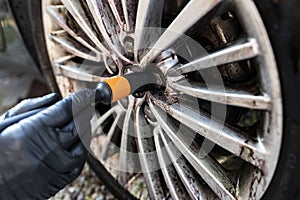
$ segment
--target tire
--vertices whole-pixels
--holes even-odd
[[[300,130],[299,119],[299,113],[300,107],[297,102],[300,100],[300,94],[293,91],[299,91],[300,87],[300,81],[298,64],[299,52],[299,39],[294,37],[299,34],[299,30],[295,25],[300,19],[299,17],[294,14],[297,9],[298,11],[300,6],[299,2],[291,0],[292,1],[282,1],[278,4],[272,4],[271,1],[255,1],[260,10],[268,31],[275,52],[280,73],[280,78],[283,86],[282,87],[284,107],[284,132],[283,137],[282,150],[276,172],[269,188],[263,199],[299,199],[299,190],[300,166],[299,162],[300,154],[300,148],[298,144],[300,138],[298,134]]]
[[[39,70],[44,76],[48,84],[50,90],[59,94],[60,92],[57,86],[55,78],[52,69],[50,61],[48,56],[43,28],[42,18],[41,7],[41,1],[19,0],[9,0],[8,2],[12,11],[14,17],[18,26],[22,37],[24,41],[25,45],[33,59],[34,62]]]
[[[269,38],[271,42],[276,59],[279,74],[280,78],[282,99],[283,103],[283,129],[279,159],[274,173],[268,187],[267,191],[263,193],[263,199],[299,199],[299,180],[300,176],[299,169],[300,148],[298,144],[300,137],[296,134],[300,131],[299,116],[300,105],[296,103],[300,100],[299,88],[300,82],[298,63],[299,53],[299,47],[300,39],[295,39],[300,32],[295,26],[300,20],[298,16],[292,13],[297,13],[297,9],[300,5],[296,0],[282,1],[275,3],[278,1],[264,0],[255,0],[255,3],[261,15],[268,33]],[[58,91],[59,87],[63,97],[69,93],[83,87],[87,87],[90,85],[80,81],[71,82],[64,80],[56,79],[54,74],[49,67],[52,58],[47,56],[47,53],[40,53],[36,51],[31,54],[38,54],[37,59],[42,69],[54,91]],[[90,166],[95,171],[97,176],[102,180],[117,198],[122,199],[133,198],[123,186],[119,185],[107,170],[94,158],[90,155],[89,162]],[[42,49],[47,50],[47,40],[41,32],[44,28],[41,21],[41,13],[32,8],[42,7],[39,2],[31,3],[30,4],[32,10],[31,15],[31,32],[38,36],[31,39],[27,32],[23,31],[22,33],[27,42],[34,40],[35,49]],[[19,24],[24,25],[20,20]],[[11,3],[13,10],[14,5]],[[253,199],[259,197],[252,197]]]

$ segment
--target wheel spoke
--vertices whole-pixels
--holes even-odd
[[[154,136],[156,149],[159,162],[161,170],[163,174],[165,182],[173,199],[176,200],[180,200],[189,198],[181,182],[179,177],[170,161],[165,148],[163,147],[161,139],[159,135],[159,131],[160,127],[158,127],[154,129]]]
[[[76,80],[84,81],[89,82],[98,82],[103,81],[110,77],[103,77],[90,74],[90,71],[83,68],[81,68],[77,67],[74,63],[63,64],[59,63],[55,63],[56,69],[56,74],[58,75],[62,75],[69,78]],[[103,68],[105,68],[104,66]]]
[[[122,130],[122,136],[121,140],[120,153],[119,166],[120,176],[119,180],[121,184],[125,185],[127,183],[128,179],[127,173],[133,173],[140,170],[138,170],[139,166],[137,160],[135,159],[135,155],[133,152],[135,144],[130,133],[133,133],[134,129],[132,121],[133,108],[134,106],[135,100],[133,96],[129,96],[128,99],[129,99],[128,106],[125,117]]]
[[[121,0],[108,0],[109,4],[116,21],[118,24],[121,30],[125,30],[124,16],[122,14],[121,16],[122,9],[121,9],[122,7]]]
[[[131,27],[133,26],[130,25],[129,14],[127,8],[127,0],[121,0],[123,10],[125,21],[126,27],[125,25],[125,30],[128,31],[132,29]]]
[[[239,61],[248,59],[253,58],[259,55],[260,53],[259,47],[257,41],[254,39],[250,39],[246,42],[241,44],[237,44],[226,48],[215,53],[205,56],[204,57],[187,64],[182,66],[178,68],[174,68],[173,71],[177,73],[181,73],[182,74],[198,70],[205,69],[211,67],[222,65]],[[172,73],[172,71],[169,72]]]
[[[259,141],[256,142],[247,137],[240,133],[233,131],[229,128],[225,127],[202,114],[182,105],[177,104],[169,105],[159,100],[154,99],[154,101],[161,109],[166,110],[167,113],[175,119],[179,121],[197,133],[218,145],[249,163],[250,163],[262,170],[265,170],[262,162],[266,157],[267,155],[264,145]],[[151,108],[153,112],[158,113],[164,112],[152,104]]]
[[[77,57],[73,55],[65,55],[67,56],[63,56],[58,58],[54,61],[56,67],[60,64],[64,63],[64,64],[73,59]],[[60,75],[59,74],[58,72],[57,74],[57,70],[55,70],[56,74]]]
[[[124,51],[121,48],[117,33],[120,32],[113,20],[111,20],[113,17],[111,13],[109,16],[109,10],[108,6],[104,5],[106,4],[100,0],[87,0],[88,7],[92,14],[93,18],[103,37],[106,43],[107,43],[111,50],[113,50],[117,55],[117,56],[121,58],[127,62],[131,63],[132,62],[123,56]]]
[[[219,103],[235,106],[253,109],[262,110],[271,110],[271,98],[267,95],[254,95],[245,91],[243,91],[232,89],[222,88],[217,86],[208,88],[201,84],[194,82],[190,82],[184,81],[174,82],[170,81],[169,86],[176,90],[192,96],[198,98],[203,99],[214,102]]]
[[[153,47],[142,60],[141,63],[144,64],[149,63],[154,60],[161,51],[165,50],[175,41],[184,34],[185,30],[186,31],[200,19],[203,17],[210,11],[219,3],[223,0],[191,0],[185,7],[172,23],[168,28],[158,40]]]
[[[67,11],[65,7],[66,6],[59,5],[61,6],[49,6],[47,7],[47,11],[51,17],[55,20],[57,24],[71,36],[80,43],[84,46],[97,54],[102,54],[92,46],[79,35],[81,34],[78,34],[73,31],[72,28],[70,28],[63,13],[66,13]],[[84,36],[84,37],[88,37],[84,34],[86,33],[80,33],[85,35]],[[100,59],[102,59],[102,56],[99,56]]]
[[[203,184],[202,185],[199,181],[199,177],[195,176],[194,173],[187,162],[183,155],[175,146],[168,137],[167,137],[162,129],[160,129],[159,132],[161,138],[167,152],[171,160],[171,161],[175,168],[183,183],[191,198],[195,200],[202,199],[217,199],[217,198],[214,192],[209,188]]]
[[[150,107],[153,113],[157,119],[159,124],[160,124],[168,136],[181,152],[187,159],[200,175],[203,179],[211,188],[221,199],[235,199],[235,189],[234,184],[230,178],[228,173],[221,167],[219,163],[211,157],[207,155],[201,158],[199,153],[200,146],[196,144],[191,142],[194,135],[187,129],[184,130],[184,132],[180,133],[174,124],[170,123],[166,123],[166,119],[164,119],[164,115],[157,110],[151,102]]]
[[[136,9],[138,4],[138,0],[121,0],[124,16],[126,24],[126,31],[130,31],[134,29],[136,16]]]
[[[107,121],[109,117],[115,115],[113,114],[118,115],[119,115],[123,112],[122,109],[121,110],[119,106],[114,106],[106,112],[92,124],[94,128],[92,129],[95,130],[92,135],[94,136],[92,137],[96,137],[100,135],[96,134],[98,133],[102,134],[103,132],[102,125]]]
[[[90,60],[97,62],[99,62],[104,59],[102,59],[102,55],[100,54],[98,54],[98,55],[88,49],[84,48],[81,44],[70,38],[68,36],[66,33],[67,32],[58,32],[50,34],[50,38],[54,41],[61,45],[63,49],[70,53],[74,55],[85,59]]]
[[[113,140],[114,140],[119,137],[120,132],[118,130],[118,124],[122,122],[123,120],[123,114],[117,114],[112,125],[111,126],[109,132],[108,132],[106,140],[102,148],[101,152],[101,156],[102,160],[106,160],[110,157],[112,156],[120,150],[113,142]]]
[[[148,28],[155,27],[160,27],[161,21],[161,16],[162,16],[164,0],[157,0],[155,1],[139,1],[138,6],[136,21],[135,32],[135,38],[134,49],[135,59],[138,60],[138,51],[145,48],[150,46],[152,44],[148,44],[155,41],[156,41],[156,39],[154,35],[155,33],[150,29]]]
[[[92,26],[89,21],[82,7],[80,0],[75,0],[69,1],[71,0],[61,0],[63,4],[64,4],[66,8],[70,13],[76,21],[80,25],[83,30],[93,42],[97,47],[102,52],[108,55],[110,55],[111,54],[107,48],[102,44],[97,36],[97,34],[92,28]]]
[[[151,199],[164,199],[165,197],[161,180],[160,179],[160,175],[158,170],[159,168],[158,163],[157,156],[155,152],[155,148],[153,138],[148,135],[152,133],[152,129],[148,126],[144,120],[144,116],[139,105],[136,110],[135,119],[135,130],[137,141],[137,146],[139,150],[139,157],[141,166],[143,173],[147,186],[149,195]]]
[[[154,131],[154,139],[159,163],[164,177],[165,183],[166,183],[171,195],[173,199],[177,199],[179,200],[188,198],[188,194],[187,194],[177,173],[174,167],[171,163],[168,155],[167,154],[166,150],[163,146],[163,144],[159,135],[159,131],[160,127],[159,128],[157,127]]]

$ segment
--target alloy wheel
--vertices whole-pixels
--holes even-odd
[[[166,84],[159,88],[130,96],[108,107],[98,106],[98,113],[93,122],[94,138],[92,142],[93,153],[104,165],[120,184],[138,198],[162,199],[171,197],[175,199],[216,199],[259,199],[265,192],[272,179],[278,160],[281,145],[282,129],[282,107],[280,85],[276,64],[272,49],[260,15],[253,1],[249,0],[175,0],[138,1],[132,0],[43,0],[43,18],[48,51],[58,85],[64,96],[81,88],[94,87],[96,83],[110,77],[142,70],[146,68],[154,68],[160,70],[165,76]]]

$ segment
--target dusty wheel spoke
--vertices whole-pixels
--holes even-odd
[[[127,0],[121,0],[123,10],[125,21],[126,27],[125,25],[125,30],[127,31],[131,30],[131,27],[129,18],[128,14],[129,15],[127,8]]]
[[[117,114],[112,125],[111,126],[109,132],[108,132],[106,140],[102,148],[101,153],[101,157],[104,161],[115,154],[115,153],[119,152],[120,148],[116,146],[113,142],[114,139],[119,137],[119,133],[117,130],[118,124],[123,121],[124,114]]]
[[[234,195],[235,191],[234,183],[232,181],[229,177],[229,174],[225,171],[222,168],[214,159],[207,155],[201,158],[198,158],[202,156],[199,153],[200,146],[192,142],[193,134],[186,129],[180,134],[173,123],[166,123],[166,119],[163,118],[164,115],[157,110],[155,108],[153,104],[149,104],[152,110],[159,123],[162,127],[168,136],[176,146],[187,159],[200,175],[203,179],[211,188],[221,199],[235,199]]]
[[[217,198],[214,193],[210,188],[203,184],[201,184],[199,178],[194,175],[194,173],[187,162],[183,155],[175,146],[171,141],[165,134],[163,130],[159,130],[159,133],[165,148],[175,168],[183,183],[191,198],[196,200],[199,199],[208,199],[210,198],[217,199]]]
[[[61,57],[57,58],[54,62],[57,67],[59,64],[63,64],[64,62],[64,64],[73,59],[77,57],[73,55],[68,55]],[[72,63],[71,66],[73,67]],[[58,74],[57,71],[56,73]]]
[[[83,38],[74,32],[71,27],[70,28],[65,18],[63,13],[67,11],[66,10],[65,6],[49,6],[48,8],[47,6],[47,11],[50,15],[57,23],[57,24],[71,36],[80,43],[87,48],[94,52],[98,54],[102,54],[92,46]],[[99,56],[99,59],[102,59],[102,56]]]
[[[121,30],[125,30],[125,23],[123,18],[125,17],[122,15],[121,14],[121,9],[122,7],[121,0],[108,0],[109,4],[116,21],[118,24]]]
[[[187,199],[189,197],[188,196],[181,182],[175,169],[171,163],[166,151],[166,150],[163,146],[162,142],[159,135],[159,131],[157,127],[154,131],[154,136],[156,149],[160,166],[166,183],[172,197],[175,200]]]
[[[271,98],[267,95],[261,96],[263,95],[254,95],[245,91],[241,90],[229,89],[216,86],[208,88],[201,84],[193,82],[189,83],[186,81],[175,82],[169,82],[170,86],[176,90],[192,96],[198,98],[203,99],[214,102],[219,103],[235,106],[253,109],[262,110],[271,110]]]
[[[148,187],[148,192],[151,199],[164,199],[165,197],[159,172],[158,171],[159,168],[158,163],[157,156],[155,152],[155,147],[153,139],[149,134],[152,134],[152,131],[149,126],[147,126],[144,120],[142,112],[139,106],[136,111],[135,118],[135,131],[137,139],[137,146],[139,150],[139,157],[141,166],[146,183]]]
[[[93,82],[98,82],[103,81],[109,77],[103,77],[90,74],[90,71],[86,70],[87,69],[80,68],[73,64],[68,62],[69,63],[64,64],[60,63],[56,63],[55,65],[57,69],[56,70],[56,74],[58,75],[62,75],[69,78],[82,81]],[[104,66],[103,68],[105,68]]]
[[[163,11],[163,6],[164,0],[158,0],[154,1],[139,1],[136,20],[135,33],[135,38],[134,49],[135,59],[138,60],[138,51],[145,48],[150,46],[152,42],[156,41],[157,38],[154,35],[159,33],[155,33],[148,27],[160,27],[162,13]]]
[[[51,39],[61,45],[63,49],[64,49],[71,54],[85,59],[90,60],[97,62],[100,62],[102,59],[102,55],[100,54],[95,54],[95,53],[90,51],[90,50],[83,47],[77,42],[69,38],[68,35],[63,32],[61,33],[52,33],[50,36]]]
[[[226,127],[221,125],[217,122],[215,122],[205,116],[190,109],[184,106],[178,104],[174,104],[169,106],[163,102],[158,100],[154,100],[161,109],[168,108],[166,111],[174,118],[193,130],[197,133],[218,145],[237,156],[259,168],[263,170],[264,166],[262,165],[262,161],[266,159],[267,154],[263,144],[259,141],[257,142],[253,141],[247,137],[240,133],[233,131]],[[152,105],[151,107],[153,112],[160,113],[163,111]],[[249,155],[251,151],[251,156]]]
[[[125,29],[126,31],[130,31],[134,29],[136,17],[136,11],[138,4],[139,1],[137,0],[121,0],[124,16],[126,24],[126,28]]]
[[[109,117],[115,115],[113,114],[117,115],[123,112],[118,106],[114,106],[106,112],[92,124],[93,126],[93,130],[94,130],[92,135],[94,136],[92,137],[96,137],[99,135],[96,133],[103,133],[103,131],[101,127],[108,119]]]
[[[110,55],[110,53],[108,49],[102,44],[97,36],[97,33],[91,28],[92,26],[89,21],[83,9],[79,0],[71,0],[73,1],[65,0],[61,0],[63,4],[64,4],[66,8],[74,18],[78,24],[80,24],[83,30],[89,37],[94,43],[101,51],[102,52],[107,54]]]
[[[96,23],[106,43],[107,43],[111,50],[115,52],[117,56],[121,58],[127,62],[131,62],[131,61],[124,57],[123,54],[124,53],[119,42],[118,37],[118,32],[121,31],[117,28],[115,23],[111,20],[112,16],[108,14],[110,13],[108,7],[105,3],[100,0],[87,0],[87,3],[93,16]]]
[[[181,36],[193,25],[200,19],[210,11],[219,3],[223,0],[191,0],[185,7],[177,17],[163,34],[158,40],[152,48],[140,62],[144,64],[149,63],[154,60],[161,51],[165,50],[175,41]]]
[[[135,101],[134,97],[130,96],[127,98],[129,99],[128,108],[126,112],[126,115],[124,119],[121,142],[120,151],[119,167],[120,175],[119,181],[124,185],[127,183],[128,179],[128,173],[132,173],[138,171],[139,166],[137,160],[135,159],[135,155],[132,151],[134,150],[135,142],[130,134],[131,133],[133,133],[134,129],[133,125],[132,120],[133,109]]]
[[[257,56],[261,53],[260,52],[257,42],[255,39],[249,39],[247,42],[240,44],[233,45],[226,48],[217,52],[203,57],[192,62],[175,69],[174,70],[173,68],[174,72],[183,74],[186,73],[211,67],[213,67],[226,64],[235,62],[252,58]]]

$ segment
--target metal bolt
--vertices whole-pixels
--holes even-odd
[[[118,67],[116,63],[109,57],[106,58],[106,63],[107,67],[109,67],[113,72],[117,72],[118,71]]]
[[[128,36],[124,38],[124,46],[125,50],[129,53],[134,53],[134,39],[131,37]]]

